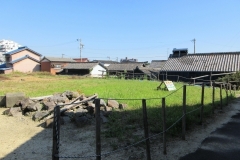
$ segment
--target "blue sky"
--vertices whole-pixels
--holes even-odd
[[[141,61],[162,60],[167,59],[173,48],[188,48],[189,53],[194,53],[194,44],[191,40],[196,38],[196,53],[221,52],[240,51],[240,0],[138,0],[40,0],[2,0],[1,5],[0,39],[6,39],[11,40],[28,47],[45,56],[58,57],[64,56],[70,58],[79,58],[80,54],[79,41],[76,40],[80,38],[84,47],[81,53],[81,58],[88,58],[91,60],[99,59],[104,60],[119,60],[126,57],[137,59]]]

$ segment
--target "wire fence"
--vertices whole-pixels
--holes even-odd
[[[185,139],[186,129],[186,118],[188,123],[193,120],[203,123],[204,111],[209,109],[204,105],[204,83],[202,83],[202,87],[200,91],[201,101],[198,105],[192,106],[188,104],[186,99],[187,93],[187,88],[193,86],[184,85],[167,95],[161,98],[157,97],[158,98],[137,99],[133,98],[127,99],[97,98],[95,104],[95,133],[96,153],[91,155],[62,155],[59,150],[60,146],[60,106],[55,107],[54,112],[53,135],[53,139],[52,160],[59,160],[59,158],[68,159],[86,159],[95,158],[99,160],[104,157],[115,158],[114,154],[124,151],[137,146],[142,146],[142,149],[146,147],[146,159],[151,159],[151,148],[150,144],[162,143],[163,147],[163,154],[167,154],[166,145],[166,138],[167,134],[180,134],[184,140]],[[135,110],[131,112],[131,111],[112,112],[109,121],[106,125],[101,125],[100,99],[107,100],[130,101],[135,101],[140,102],[139,108],[135,108]],[[222,109],[223,105],[228,104],[232,94],[236,92],[236,87],[234,92],[232,91],[232,87],[230,83],[220,83],[218,84],[214,84],[212,88],[212,102],[210,110],[214,110],[219,104],[219,108]],[[166,107],[166,99],[168,99],[178,92],[183,91],[182,97],[176,97],[183,101],[182,107],[176,106]],[[159,100],[159,107],[147,108],[147,101]],[[106,144],[111,145],[112,149],[109,151],[102,152],[101,146]],[[109,141],[112,137],[117,137],[117,141]],[[151,117],[148,117],[149,113],[151,113]],[[162,141],[158,140],[162,137]]]

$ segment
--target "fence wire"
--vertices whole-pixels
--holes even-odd
[[[118,148],[118,149],[111,151],[103,153],[100,154],[102,155],[95,155],[79,156],[75,155],[67,156],[61,155],[59,154],[54,156],[61,158],[73,158],[71,159],[84,158],[101,157],[106,157],[115,153],[123,151],[139,144],[146,141],[147,140],[158,136],[168,131],[172,128],[180,121],[181,121],[184,116],[192,113],[201,109],[204,106],[201,106],[197,108],[187,112],[180,117],[165,130],[156,134],[154,134],[146,138],[144,138],[138,141],[126,146]],[[163,97],[151,98],[147,98],[144,100],[150,100],[166,98],[177,92],[184,87],[182,85],[181,87],[167,95]],[[111,100],[126,100],[130,101],[137,100],[143,100],[139,98],[126,99],[116,98],[105,98],[103,97],[98,99]],[[80,104],[83,102],[77,102],[79,103],[66,104],[60,105],[63,106],[75,104]],[[221,98],[217,96],[216,97],[217,93],[215,88],[215,101],[216,99],[218,100]],[[59,148],[59,143],[58,141],[57,147]],[[225,92],[224,90],[223,94]],[[59,130],[57,129],[56,129],[57,131]],[[59,139],[59,138],[60,137],[56,138]]]

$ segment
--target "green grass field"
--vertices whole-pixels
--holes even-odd
[[[119,137],[130,136],[127,134],[132,134],[136,129],[142,127],[142,99],[146,99],[148,116],[148,122],[151,133],[157,133],[162,131],[161,101],[163,97],[166,97],[167,127],[171,126],[176,120],[182,116],[182,107],[183,87],[184,83],[173,83],[177,89],[176,91],[165,91],[156,89],[160,82],[156,81],[140,80],[109,79],[91,78],[86,78],[75,76],[54,76],[47,73],[33,73],[25,74],[16,72],[11,74],[0,76],[0,95],[5,95],[6,93],[19,92],[24,92],[29,97],[33,97],[51,95],[55,93],[61,93],[68,90],[73,91],[77,91],[86,95],[89,96],[97,93],[99,97],[105,100],[110,99],[117,99],[120,103],[124,103],[128,105],[127,110],[113,112],[109,118],[110,121],[107,126],[108,129],[105,132],[107,137]],[[187,85],[187,112],[189,112],[200,107],[201,105],[201,86],[191,86]],[[208,117],[212,115],[212,87],[205,87],[204,104],[204,116]],[[187,115],[187,129],[193,124],[199,123],[199,116],[200,110],[198,110]],[[181,123],[177,123],[168,133],[176,136],[181,130]],[[215,88],[215,107],[218,107],[220,103],[220,97],[219,88]],[[224,99],[223,100],[224,104],[226,104],[226,93],[224,89],[222,93]]]

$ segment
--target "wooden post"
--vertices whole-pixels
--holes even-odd
[[[101,127],[100,129],[101,125],[100,108],[100,99],[96,99],[95,113],[96,125],[96,160],[101,160]]]
[[[211,70],[210,77],[210,85],[212,88],[212,72]]]
[[[222,83],[220,86],[220,107],[222,111],[223,102],[222,104]]]
[[[183,88],[183,111],[182,126],[182,139],[185,140],[186,125],[186,85],[184,85]]]
[[[232,87],[231,83],[229,83],[229,88],[231,97],[232,99]]]
[[[165,104],[165,98],[162,98],[162,111],[163,125],[163,154],[166,155],[167,154],[166,149],[166,119]]]
[[[228,84],[227,82],[225,89],[227,101],[226,105],[228,105],[229,100],[228,93]]]
[[[60,133],[60,106],[56,106],[54,109],[54,114],[53,129],[53,141],[52,156],[52,160],[59,160],[59,149]]]
[[[202,83],[202,89],[201,102],[201,106],[200,119],[200,124],[202,124],[203,120],[203,116],[204,102],[204,87],[205,89],[204,85],[206,84]]]
[[[215,83],[213,83],[212,88],[212,112],[214,115],[215,103]]]
[[[145,137],[146,141],[145,140],[146,144],[146,150],[147,160],[151,160],[150,147],[150,143],[148,129],[147,113],[146,104],[146,99],[142,99],[143,116],[144,132]]]

